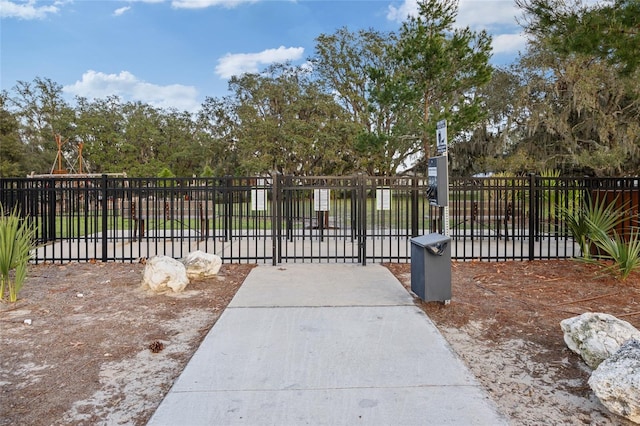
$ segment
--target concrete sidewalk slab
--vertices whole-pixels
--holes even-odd
[[[426,315],[412,303],[412,298],[387,269],[375,264],[365,267],[350,265],[302,265],[278,267],[261,266],[253,270],[234,299],[207,336],[150,421],[149,425],[182,425],[243,424],[296,425],[303,424],[336,425],[366,424],[371,425],[411,425],[424,424],[487,425],[506,424],[475,379],[454,353]]]
[[[405,305],[414,306],[413,299],[388,269],[380,265],[369,265],[365,267],[354,264],[288,264],[275,267],[260,267],[249,275],[228,307],[318,306],[382,306]]]

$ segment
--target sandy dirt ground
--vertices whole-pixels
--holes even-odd
[[[144,425],[254,265],[225,264],[218,277],[192,282],[180,296],[153,295],[140,289],[143,264],[70,264],[33,266],[17,303],[0,302],[0,425]],[[452,263],[453,298],[450,305],[415,301],[428,314],[454,349],[477,377],[513,425],[567,425],[571,424],[626,425],[631,423],[610,413],[597,401],[587,384],[590,371],[579,357],[565,347],[559,325],[560,320],[588,311],[607,312],[640,327],[640,276],[637,272],[623,283],[602,274],[598,267],[573,261],[482,263],[478,262]],[[410,264],[387,264],[389,268],[405,286],[410,287]]]
[[[142,425],[147,422],[206,334],[230,301],[252,267],[248,265],[224,265],[217,277],[204,280],[192,280],[186,290],[178,296],[151,294],[141,289],[142,264],[83,264],[76,263],[64,265],[40,265],[32,267],[17,304],[0,303],[0,323],[2,327],[0,338],[0,425]]]
[[[434,322],[449,343],[486,389],[502,413],[515,425],[633,425],[630,421],[609,412],[597,399],[587,384],[591,371],[579,356],[570,351],[565,344],[559,323],[563,319],[589,312],[606,312],[631,323],[636,327],[640,327],[640,274],[636,273],[623,282],[617,281],[597,266],[573,260],[549,261],[489,263],[484,262],[452,263],[452,302],[447,306],[434,302],[417,302]],[[410,265],[387,265],[405,286],[410,288]]]

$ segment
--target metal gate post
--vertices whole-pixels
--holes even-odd
[[[102,181],[101,194],[102,198],[101,202],[102,216],[102,262],[107,262],[108,254],[108,240],[107,236],[108,232],[108,193],[107,188],[108,182],[108,178],[106,174],[102,174]]]
[[[419,194],[417,177],[412,177],[411,180],[412,184],[411,185],[411,236],[416,238],[418,235],[418,208]]]
[[[233,201],[230,186],[231,188],[231,181],[232,177],[228,175],[224,177],[223,201],[224,199],[224,229],[225,235],[224,242],[229,241],[231,236],[231,228],[233,209]]]
[[[291,176],[287,175],[281,177],[279,194],[281,207],[280,212],[280,217],[286,225],[286,234],[285,239],[288,241],[293,241],[293,216],[294,212],[293,203],[294,198],[293,194],[292,185],[293,185]]]
[[[275,266],[281,261],[281,245],[282,231],[281,198],[281,188],[280,175],[277,173],[272,173],[272,196],[271,198],[272,202],[271,209],[272,239],[272,265]]]
[[[47,237],[47,242],[54,241],[56,240],[56,217],[57,195],[55,185],[55,181],[52,179],[46,179],[44,182],[47,188],[48,206],[48,225],[49,225]]]
[[[537,200],[539,195],[536,189],[536,177],[535,173],[530,173],[529,176],[529,231],[528,246],[529,254],[528,258],[530,261],[534,260],[534,251],[535,249],[534,238],[537,238],[536,226],[537,220]]]
[[[367,253],[366,252],[367,228],[366,218],[367,216],[366,181],[361,172],[357,177],[356,181],[358,196],[358,215],[359,219],[358,230],[358,252],[359,260],[363,266],[366,266]]]

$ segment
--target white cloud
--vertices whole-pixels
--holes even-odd
[[[172,0],[171,4],[174,8],[197,9],[205,8],[215,6],[219,6],[227,8],[233,8],[238,6],[244,3],[254,3],[259,0]]]
[[[516,19],[521,13],[513,0],[460,0],[458,10],[456,25],[462,27],[468,27],[474,30],[486,30],[493,36],[493,53],[516,53],[524,48],[526,40],[522,34],[514,32],[519,30]],[[407,16],[417,16],[418,12],[417,0],[405,0],[398,6],[390,5],[388,8],[387,19],[400,23],[407,19]]]
[[[521,14],[520,9],[516,6],[514,1],[498,0],[460,0],[457,23],[461,26],[468,26],[475,29],[487,29],[499,25],[516,26],[516,16]]]
[[[515,18],[523,13],[517,6],[514,0],[459,0],[457,24],[461,26],[468,26],[475,29],[480,28],[484,29],[496,25],[507,25],[516,26]],[[402,0],[400,6],[388,5],[387,19],[400,23],[407,19],[407,16],[417,16],[418,12],[418,0]],[[613,0],[572,0],[584,6],[590,7],[601,6],[606,4],[610,4]],[[574,3],[568,3],[569,7]]]
[[[159,108],[175,108],[181,111],[195,112],[200,106],[197,100],[197,91],[195,87],[176,84],[163,86],[153,84],[140,80],[128,71],[123,71],[118,74],[107,74],[90,70],[82,74],[82,79],[71,85],[64,86],[64,92],[72,95],[84,97],[91,99],[102,98],[115,94],[125,101],[140,101]]]
[[[524,33],[517,33],[513,34],[500,34],[492,37],[492,48],[494,54],[507,53],[513,53],[525,50],[527,39]]]
[[[472,28],[485,28],[489,26],[497,24],[504,25],[515,25],[515,16],[519,15],[519,10],[513,0],[460,0],[458,9],[457,24],[462,27],[468,26]],[[417,16],[418,12],[418,0],[404,0],[399,6],[389,5],[387,15],[387,19],[400,23],[407,19],[408,16]]]
[[[301,58],[304,52],[304,48],[300,47],[288,47],[281,46],[276,49],[268,49],[258,53],[227,54],[218,60],[218,64],[215,69],[215,73],[222,78],[229,78],[235,75],[240,75],[244,73],[256,73],[260,71],[259,67],[274,63],[278,63],[297,60]]]
[[[115,16],[120,16],[131,9],[130,5],[125,7],[122,7],[115,10],[113,14]]]
[[[402,4],[398,7],[389,4],[388,8],[387,19],[393,21],[400,23],[406,20],[408,16],[417,16],[418,12],[417,0],[404,0]]]
[[[45,5],[37,6],[37,0],[19,1],[0,0],[0,18],[16,18],[28,20],[37,19],[43,19],[49,14],[60,12],[58,6],[63,3],[58,1]]]

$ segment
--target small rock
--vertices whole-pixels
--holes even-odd
[[[143,288],[147,288],[156,293],[164,293],[170,291],[177,293],[181,292],[185,289],[189,282],[187,275],[185,266],[180,262],[172,258],[165,256],[156,256],[151,258],[146,262],[142,280]]]
[[[627,322],[605,313],[585,313],[581,315],[566,319],[560,322],[565,342],[570,349],[581,356],[587,365],[593,369],[597,368],[599,364],[618,350],[623,343],[632,338],[640,340],[640,331]]]
[[[187,276],[190,278],[204,278],[214,276],[219,272],[222,264],[222,260],[219,256],[198,250],[190,253],[181,261],[185,265]]]
[[[83,293],[77,293],[77,297],[79,298],[83,298],[84,297]]]
[[[618,351],[602,362],[592,374],[588,382],[590,387],[603,405],[612,412],[628,419],[636,423],[640,423],[640,344],[638,340],[632,339],[623,344]]]
[[[25,325],[30,325],[28,326],[32,325],[32,320],[30,319],[25,319],[24,322]]]

